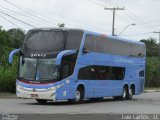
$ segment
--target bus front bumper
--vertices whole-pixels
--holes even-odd
[[[17,84],[16,87],[16,91],[17,97],[21,98],[36,99],[42,99],[56,101],[56,86],[46,89],[38,89],[30,88],[26,88]]]

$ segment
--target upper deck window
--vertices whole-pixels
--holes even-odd
[[[81,41],[82,39],[83,32],[79,30],[69,30],[57,29],[45,30],[42,29],[38,30],[32,30],[28,32],[24,41],[23,48],[23,54],[24,52],[25,56],[30,57],[32,53],[33,54],[44,54],[47,56],[51,56],[51,55],[55,57],[60,51],[65,50],[79,50]]]
[[[140,57],[144,57],[145,55],[145,46],[143,45],[129,42],[116,39],[113,39],[108,37],[93,35],[87,35],[84,47],[87,51],[97,52],[111,54],[116,55],[131,56]]]

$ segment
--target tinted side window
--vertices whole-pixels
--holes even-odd
[[[143,70],[139,72],[139,77],[144,77],[144,70]]]
[[[96,74],[95,67],[93,66],[86,66],[88,67],[84,67],[80,69],[78,75],[78,79],[82,79],[91,80],[89,79],[93,80],[96,80],[97,79]]]
[[[70,68],[69,64],[64,64],[61,71],[62,72],[61,77],[61,79],[63,79],[69,76],[70,76]]]
[[[125,75],[125,68],[123,67],[114,67],[112,68],[113,74],[113,79],[118,80],[123,80]]]
[[[123,80],[125,76],[125,69],[124,67],[120,67],[106,66],[100,66],[94,65],[92,66],[87,66],[80,69],[78,75],[78,79],[89,80]]]
[[[84,46],[85,49],[90,52],[97,52],[111,54],[116,55],[129,56],[140,57],[144,57],[145,55],[145,46],[138,44],[125,41],[117,39],[110,38],[108,37],[93,35],[87,35],[86,40]]]

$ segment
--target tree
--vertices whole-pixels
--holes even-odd
[[[0,56],[1,56],[5,53],[6,49],[6,48],[11,47],[10,40],[9,41],[9,36],[5,30],[0,29]]]
[[[0,48],[2,51],[2,47],[6,46],[10,46],[9,36],[5,30],[2,30],[0,27]]]
[[[145,85],[148,87],[159,87],[160,85],[160,61],[158,56],[159,46],[156,42],[158,40],[155,38],[147,38],[149,39],[144,39],[140,41],[143,42],[144,42],[146,46],[147,57],[146,72],[146,80]]]
[[[58,27],[65,27],[65,24],[64,23],[60,23],[59,22]]]
[[[23,41],[25,37],[25,32],[20,29],[11,29],[7,31],[7,32],[9,36],[9,40],[11,41],[12,48],[20,48],[22,45]]]
[[[160,85],[160,61],[158,57],[148,57],[147,60],[146,69],[147,67],[146,72],[146,80],[145,85],[148,87],[159,87]]]
[[[8,56],[7,55],[7,51],[8,53],[10,46],[11,48],[11,44],[9,43],[11,43],[9,39],[9,36],[5,30],[4,29],[3,31],[1,26],[0,33],[0,61],[1,65],[5,66],[7,64],[7,60],[6,62]]]
[[[140,40],[140,42],[144,42],[146,46],[147,56],[149,57],[153,57],[154,55],[154,57],[158,56],[159,45],[156,43],[157,39],[155,38],[149,37],[151,38]]]
[[[12,49],[19,48],[21,46],[22,42],[23,41],[25,36],[24,31],[23,31],[19,29],[11,29],[7,31],[2,29],[2,27],[0,27],[0,62],[3,67],[4,65],[4,68],[7,67],[8,63],[8,57],[9,53]]]

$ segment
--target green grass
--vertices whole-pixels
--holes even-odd
[[[150,91],[153,92],[151,91],[160,92],[160,87],[150,87],[152,88],[147,87],[146,89],[145,87],[145,92],[148,92]]]

